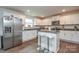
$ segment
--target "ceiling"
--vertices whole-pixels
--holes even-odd
[[[79,9],[79,7],[77,6],[6,6],[2,7],[5,8],[17,11],[22,13],[26,15],[28,15],[28,14],[32,16],[46,16],[44,17],[48,16],[62,12],[63,8],[64,9],[67,11],[76,10],[74,9]],[[28,8],[30,11],[30,13],[27,12]]]

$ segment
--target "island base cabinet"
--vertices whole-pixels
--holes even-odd
[[[53,34],[53,33],[51,34],[55,35],[50,38],[50,36],[44,35],[38,35],[38,45],[39,49],[45,51],[49,53],[54,53],[52,52],[56,53],[58,53],[56,52],[60,49],[59,48],[60,43],[59,36],[58,34]],[[48,34],[50,34],[49,32]],[[44,33],[45,33],[45,32],[44,31]]]
[[[44,36],[38,36],[38,46],[42,49],[48,49],[47,38]]]
[[[49,40],[50,44],[49,42],[49,51],[51,52],[55,52],[56,48],[55,46],[57,45],[55,44],[54,40]]]
[[[49,52],[58,52],[60,43],[60,40],[55,40],[58,38],[53,38],[55,39],[50,39],[49,42]]]

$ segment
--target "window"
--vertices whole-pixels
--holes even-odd
[[[33,27],[34,23],[33,19],[26,19],[25,22],[25,27]]]

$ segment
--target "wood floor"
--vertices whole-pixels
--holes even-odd
[[[79,53],[79,44],[72,43],[64,41],[60,41],[60,48],[58,52],[61,53]]]
[[[37,46],[37,41],[35,40],[30,41],[26,42],[21,45],[17,47],[12,48],[7,50],[0,50],[0,53],[40,53],[40,52],[36,50]],[[63,41],[60,41],[60,48],[58,52],[59,53],[79,53],[79,44],[75,44]]]

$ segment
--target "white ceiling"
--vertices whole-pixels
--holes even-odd
[[[62,9],[66,9],[67,11],[76,10],[74,9],[79,9],[79,7],[77,6],[6,6],[2,8],[6,8],[17,11],[27,15],[29,14],[25,11],[29,10],[27,9],[31,10],[30,13],[31,16],[48,16],[62,12]]]

